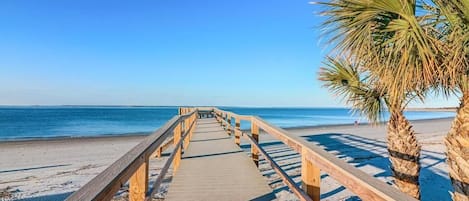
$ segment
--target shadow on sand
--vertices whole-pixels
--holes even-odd
[[[339,158],[358,168],[365,169],[373,171],[367,173],[392,185],[392,175],[386,147],[386,142],[362,137],[357,135],[337,133],[320,134],[301,136],[307,140],[318,145]],[[451,198],[448,192],[452,190],[451,184],[446,172],[434,167],[445,163],[445,157],[444,153],[422,150],[421,157],[422,166],[420,179],[422,201],[450,201]],[[301,185],[301,160],[298,154],[279,141],[261,143],[261,145],[269,154],[298,185]],[[260,171],[269,179],[270,185],[274,188],[274,192],[277,193],[288,189],[268,165],[263,159],[260,163]],[[321,199],[332,200],[339,199],[338,194],[346,192],[346,187],[340,186],[326,192],[322,191]],[[345,199],[348,201],[360,200],[357,196],[352,196]],[[249,151],[251,145],[245,144],[241,146],[245,151]],[[323,174],[320,179],[325,179],[330,176]]]

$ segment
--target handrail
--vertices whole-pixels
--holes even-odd
[[[214,108],[214,112],[218,115],[216,119],[223,124],[230,123],[224,119],[230,118],[249,119],[251,123],[251,135],[244,133],[251,143],[251,147],[253,159],[257,164],[258,153],[260,152],[284,181],[301,200],[308,200],[304,197],[305,193],[315,201],[319,200],[320,191],[320,169],[326,173],[358,196],[363,200],[370,200],[417,201],[413,197],[409,196],[395,188],[367,174],[353,166],[339,159],[332,154],[298,136],[290,134],[288,131],[272,125],[259,117],[255,116],[238,115],[230,112]],[[258,142],[259,128],[272,135],[290,147],[301,155],[302,161],[302,174],[303,192],[298,192],[296,185],[293,181],[289,181],[286,175],[262,148]],[[236,125],[234,132],[241,133],[240,126]],[[233,127],[230,124],[225,127]]]
[[[195,122],[198,113],[197,109],[181,108],[179,116],[175,116],[160,128],[137,145],[82,187],[67,198],[68,201],[89,200],[110,200],[119,189],[130,179],[129,197],[139,197],[133,200],[142,200],[147,197],[148,183],[148,160],[158,147],[172,134],[175,136],[174,141],[176,142],[176,136],[181,134],[180,129],[183,124],[186,128],[185,133],[177,141],[177,145],[182,144],[186,136],[190,136],[193,130],[192,126]],[[176,146],[174,150],[178,151],[180,156],[181,149]],[[188,120],[191,127],[187,126]]]
[[[247,115],[242,115],[236,114],[232,112],[221,110],[217,108],[213,108],[214,112],[217,113],[224,113],[231,117],[242,120],[246,120],[249,121],[251,120],[251,116]]]
[[[152,195],[154,195],[158,190],[163,180],[165,175],[169,169],[176,156],[178,151],[179,151],[179,147],[181,147],[186,137],[189,136],[195,123],[195,121],[194,120],[190,126],[189,130],[185,131],[185,134],[183,134],[181,140],[176,144],[174,149],[171,153],[153,184],[152,188],[147,195],[147,200],[151,200]]]

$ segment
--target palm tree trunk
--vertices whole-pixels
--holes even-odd
[[[420,163],[420,152],[421,148],[417,141],[415,134],[409,121],[404,117],[402,109],[395,112],[391,112],[391,116],[388,125],[388,134],[387,138],[389,157],[390,155],[391,168],[395,181],[395,183],[401,191],[417,199],[420,199],[419,181]]]
[[[458,201],[469,201],[469,91],[465,91],[461,99],[459,107],[451,128],[448,134],[445,139],[445,143],[447,148],[447,162],[449,166],[449,173],[452,183],[454,189],[453,200]]]

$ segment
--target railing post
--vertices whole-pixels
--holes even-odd
[[[149,168],[148,158],[145,158],[145,160],[131,177],[130,179],[129,194],[129,200],[132,201],[144,201],[145,199],[146,193],[148,190],[148,166]]]
[[[193,128],[191,128],[189,141],[191,140],[195,129],[195,124]],[[197,119],[195,115],[192,121],[194,122],[198,120]],[[198,113],[197,111],[197,113],[196,116]],[[192,122],[191,123],[192,125]]]
[[[253,138],[256,142],[257,144],[259,141],[259,128],[257,124],[256,125],[252,119],[251,121],[251,134]],[[253,145],[251,145],[251,149],[252,159],[253,161],[258,168],[259,165],[259,150]]]
[[[225,120],[223,121],[222,121],[222,125],[223,129],[227,130],[226,129],[226,119],[227,121],[226,114],[224,113],[222,113],[222,120]]]
[[[307,154],[307,149],[303,147],[302,150],[301,156],[302,160],[301,169],[302,187],[305,192],[309,196],[314,200],[312,201],[319,201],[320,199],[320,169],[313,164],[308,160],[306,156],[308,153]]]
[[[227,129],[227,134],[229,135],[233,134],[231,132],[231,124],[232,126],[231,121],[231,117],[232,116],[228,115],[227,122],[228,122]]]
[[[240,126],[240,118],[235,118],[235,131],[234,129],[235,137],[235,142],[239,147],[240,145],[240,139],[241,135]]]
[[[181,138],[182,137],[187,133],[188,133],[190,125],[190,117],[186,118],[183,122],[184,122],[183,127],[181,134]],[[187,146],[186,142],[187,136],[183,141],[182,146],[184,150],[185,150]]]
[[[220,112],[219,114],[220,120],[220,124],[222,127],[223,129],[224,123],[223,122],[224,118],[223,114],[224,116],[224,114]]]
[[[156,157],[159,158],[161,158],[163,150],[163,148],[164,147],[160,146],[157,151]]]
[[[174,135],[173,140],[174,138],[174,142],[173,142],[175,146],[178,144],[181,138],[181,127],[182,122],[181,122],[179,123],[178,123],[173,132]],[[174,160],[174,168],[173,172],[176,172],[179,166],[181,158],[181,147],[175,147],[175,149],[177,149]]]
[[[189,117],[184,120],[184,132],[181,133],[181,135],[183,138],[185,133],[187,135],[189,134],[189,130],[191,119],[191,117]],[[187,141],[188,137],[186,136],[183,141],[183,143],[182,145],[184,152],[187,147]]]
[[[186,126],[185,130],[187,131],[187,136],[184,141],[184,150],[187,149],[188,146],[191,138],[192,138],[192,134],[194,129],[194,127],[191,127],[191,126],[196,119],[198,114],[196,113],[194,113],[188,118],[186,122]]]

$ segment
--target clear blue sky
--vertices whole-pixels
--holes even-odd
[[[96,105],[218,105],[241,106],[290,106],[343,107],[342,103],[324,89],[316,78],[322,59],[327,52],[320,40],[319,24],[323,18],[317,15],[319,8],[305,0],[245,0],[231,1],[209,0],[164,0],[132,1],[84,0],[28,1],[0,1],[0,105],[60,105],[65,104]],[[426,104],[430,106],[456,105],[456,100],[437,99]]]

